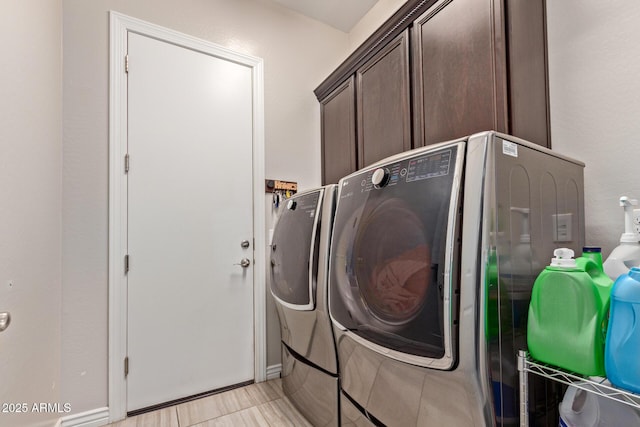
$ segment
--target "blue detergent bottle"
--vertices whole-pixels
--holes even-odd
[[[634,267],[627,274],[623,274],[615,282],[611,292],[610,307],[610,314],[605,347],[605,368],[608,379],[615,386],[636,393],[640,393],[640,360],[637,355],[640,348],[640,268]]]

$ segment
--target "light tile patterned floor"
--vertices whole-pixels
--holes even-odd
[[[232,427],[242,426],[246,427],[279,426],[311,426],[283,394],[281,380],[277,379],[266,382],[254,384],[160,410],[129,418],[108,426],[113,427]]]

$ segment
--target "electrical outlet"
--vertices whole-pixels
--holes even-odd
[[[636,232],[640,233],[640,209],[634,209],[633,212],[633,225]]]

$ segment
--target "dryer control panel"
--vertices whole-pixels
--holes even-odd
[[[451,173],[453,165],[452,160],[454,148],[449,148],[409,158],[367,171],[359,175],[360,180],[360,192],[368,192],[374,189],[378,189],[395,186],[400,184],[416,182],[427,179],[445,176]],[[353,183],[353,179],[348,179],[342,182],[343,188]],[[347,194],[343,192],[343,197]]]

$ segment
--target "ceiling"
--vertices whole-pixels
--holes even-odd
[[[371,8],[379,0],[272,0],[278,3],[301,14],[329,25],[344,32],[350,32],[354,26]]]

